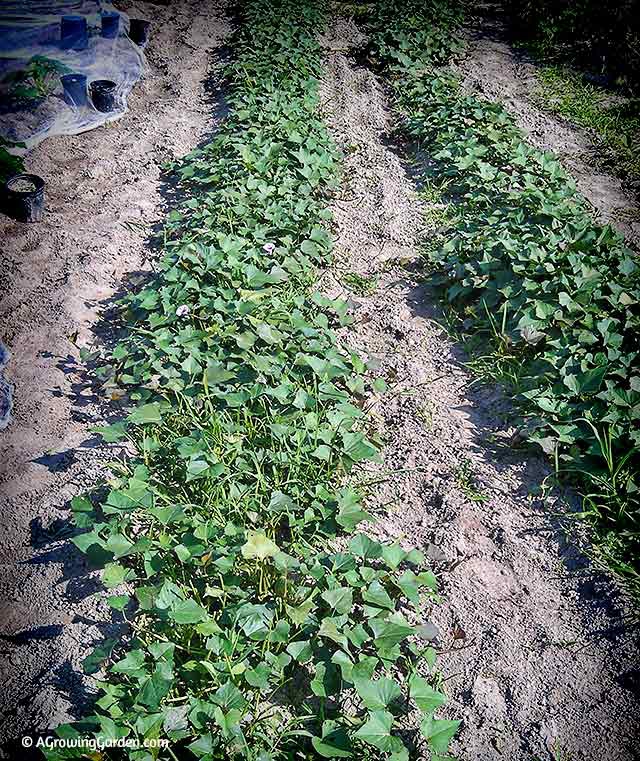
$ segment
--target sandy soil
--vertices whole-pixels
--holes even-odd
[[[636,249],[640,250],[640,194],[637,180],[625,181],[603,169],[603,150],[588,130],[577,128],[564,118],[542,109],[536,102],[535,95],[539,85],[534,63],[515,51],[506,41],[505,24],[498,7],[491,2],[477,4],[472,11],[478,15],[469,18],[466,39],[468,47],[458,66],[465,87],[491,100],[501,102],[528,136],[529,141],[538,148],[554,152],[575,180],[578,188],[591,204],[600,220],[611,224],[622,232]]]
[[[637,677],[638,631],[629,624],[624,603],[613,586],[565,539],[553,515],[554,504],[542,505],[532,494],[549,470],[543,460],[521,454],[510,445],[509,406],[497,390],[475,388],[458,351],[434,321],[436,298],[419,280],[418,243],[423,225],[423,208],[400,158],[387,145],[393,123],[380,82],[343,52],[362,41],[353,24],[339,20],[325,41],[329,66],[322,92],[334,138],[345,152],[344,190],[334,204],[337,266],[324,277],[323,288],[333,295],[342,294],[354,301],[357,321],[342,337],[363,355],[380,359],[380,371],[394,391],[373,408],[380,432],[386,439],[381,483],[370,498],[382,510],[377,529],[384,536],[403,537],[426,550],[440,571],[444,601],[432,618],[440,632],[441,664],[450,701],[447,713],[465,722],[452,750],[464,761],[545,761],[549,759],[628,761],[638,757],[640,702]],[[341,284],[348,271],[378,279],[371,295],[359,295]]]
[[[42,731],[80,712],[87,695],[79,664],[92,646],[115,629],[103,599],[91,596],[101,585],[68,540],[68,499],[99,482],[110,454],[88,430],[104,418],[104,407],[79,363],[78,347],[109,336],[104,316],[115,296],[148,267],[148,232],[161,218],[163,199],[161,164],[194,148],[213,128],[211,83],[206,80],[216,71],[214,50],[222,45],[231,30],[224,14],[224,0],[205,4],[192,0],[179,3],[122,2],[124,11],[154,20],[154,35],[147,50],[148,70],[130,97],[130,113],[116,123],[80,136],[47,140],[28,157],[28,167],[47,180],[47,211],[43,223],[28,226],[0,217],[2,300],[0,307],[0,336],[12,354],[4,374],[14,386],[14,420],[0,435],[0,596],[1,690],[0,703],[0,737],[7,758],[18,758],[9,742],[26,732]]]

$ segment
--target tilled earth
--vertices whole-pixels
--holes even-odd
[[[438,316],[435,295],[419,281],[419,243],[426,208],[416,193],[402,160],[388,145],[393,122],[381,82],[349,56],[363,40],[351,21],[337,21],[325,41],[329,65],[322,91],[333,136],[345,153],[344,182],[334,208],[336,227],[336,268],[324,277],[325,291],[353,301],[357,325],[345,331],[343,339],[365,356],[376,359],[392,390],[373,407],[380,434],[385,437],[384,464],[375,475],[382,483],[373,489],[371,504],[381,509],[376,531],[425,550],[440,570],[443,602],[431,615],[439,631],[440,662],[449,699],[448,716],[465,722],[451,750],[467,761],[569,758],[627,761],[638,757],[640,705],[637,687],[638,632],[613,584],[566,540],[554,514],[562,508],[552,500],[544,504],[534,496],[549,470],[543,460],[515,448],[508,403],[496,389],[476,388],[459,352],[434,319]],[[363,277],[372,291],[366,295],[348,286],[354,272]]]

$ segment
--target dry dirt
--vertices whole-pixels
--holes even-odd
[[[637,180],[631,183],[603,170],[603,150],[588,130],[577,128],[566,119],[543,109],[536,103],[536,92],[539,87],[535,64],[523,54],[517,53],[506,41],[505,23],[495,3],[479,3],[473,9],[477,16],[469,18],[466,34],[467,48],[458,66],[465,87],[503,105],[527,136],[529,141],[538,148],[555,153],[575,181],[579,190],[591,204],[597,217],[617,228],[635,248],[640,250],[640,194]]]
[[[393,123],[382,87],[373,74],[344,53],[363,41],[351,21],[338,21],[326,39],[328,72],[322,88],[332,135],[345,153],[343,189],[335,204],[336,267],[324,277],[322,287],[328,293],[354,301],[356,323],[342,338],[363,356],[376,358],[393,391],[373,411],[386,442],[383,467],[373,474],[384,481],[371,495],[371,504],[381,509],[377,530],[386,537],[404,537],[409,545],[421,547],[440,569],[443,601],[431,619],[440,630],[441,666],[450,700],[446,715],[465,722],[451,750],[463,761],[546,761],[550,759],[629,761],[639,757],[638,630],[630,623],[624,601],[613,586],[563,535],[553,514],[554,503],[543,504],[532,495],[549,470],[543,460],[510,447],[509,405],[496,389],[478,388],[463,364],[463,358],[436,322],[436,298],[417,276],[423,207],[400,157],[387,146]],[[345,274],[354,272],[375,280],[374,291],[362,296],[344,285]]]
[[[48,139],[28,156],[27,167],[47,180],[47,210],[43,223],[25,226],[0,216],[2,299],[0,307],[0,336],[12,354],[4,375],[14,387],[14,419],[0,435],[0,639],[1,657],[0,738],[6,758],[26,757],[10,743],[25,733],[43,731],[80,712],[87,695],[80,664],[93,645],[115,629],[103,599],[90,596],[100,587],[99,580],[65,538],[70,498],[98,482],[110,453],[101,448],[89,428],[104,419],[103,408],[79,362],[78,347],[109,335],[104,316],[116,293],[148,267],[148,231],[161,219],[164,187],[160,168],[165,160],[188,153],[213,130],[211,78],[216,69],[214,52],[231,32],[222,1],[203,4],[195,0],[178,3],[122,2],[121,7],[132,15],[154,20],[154,34],[147,51],[148,70],[130,97],[130,111],[122,120],[83,135]]]

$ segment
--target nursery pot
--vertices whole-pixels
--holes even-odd
[[[109,80],[93,80],[89,87],[92,102],[96,110],[105,113],[111,112],[117,109],[116,94],[116,83]]]
[[[82,74],[69,74],[61,76],[61,80],[63,87],[63,96],[66,103],[72,106],[79,107],[86,105],[87,101],[87,77]]]
[[[4,187],[7,210],[8,214],[17,220],[23,222],[36,222],[41,221],[44,209],[44,190],[45,182],[41,177],[30,174],[18,174],[7,180]]]
[[[150,27],[151,25],[149,21],[138,19],[130,19],[129,37],[133,42],[141,47],[145,47],[149,39]]]
[[[120,15],[118,12],[103,12],[101,18],[101,34],[103,38],[112,39],[117,38],[119,33]]]
[[[61,19],[61,48],[69,50],[85,50],[88,46],[88,32],[87,21],[84,16],[76,15],[64,15]]]

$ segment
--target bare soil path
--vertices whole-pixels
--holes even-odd
[[[545,507],[532,495],[548,471],[545,462],[510,447],[509,405],[496,389],[475,388],[458,351],[434,320],[437,315],[436,298],[419,279],[419,247],[424,207],[399,157],[387,145],[393,121],[382,85],[371,72],[355,64],[348,55],[363,39],[351,21],[337,20],[326,39],[328,70],[322,92],[332,133],[345,154],[343,189],[335,204],[336,265],[322,283],[328,293],[350,298],[355,304],[356,322],[342,337],[362,355],[380,359],[380,371],[394,391],[373,409],[386,444],[380,475],[384,482],[374,490],[371,503],[384,511],[376,530],[424,549],[440,569],[444,601],[435,615],[450,718],[462,718],[465,723],[451,750],[463,761],[544,761],[555,758],[607,761],[630,761],[638,756],[640,705],[638,693],[638,632],[613,585],[564,539],[549,505]],[[349,285],[354,271],[372,286],[366,295]]]
[[[161,165],[169,159],[189,152],[214,129],[209,78],[215,71],[212,54],[231,32],[222,1],[204,4],[194,0],[175,3],[128,2],[121,6],[132,15],[152,19],[154,32],[147,51],[148,71],[130,98],[130,112],[118,122],[82,135],[45,140],[28,158],[28,168],[47,180],[47,212],[43,223],[28,226],[0,217],[1,275],[0,336],[13,355],[4,373],[15,388],[14,421],[0,435],[0,650],[1,658],[0,737],[7,758],[17,758],[9,743],[27,732],[43,731],[78,713],[86,696],[80,663],[94,645],[114,629],[104,599],[90,596],[100,587],[98,575],[90,571],[67,538],[68,500],[99,481],[110,453],[103,450],[88,429],[103,418],[103,407],[82,370],[77,347],[94,342],[96,327],[115,294],[148,268],[148,230],[161,219],[162,199]]]

